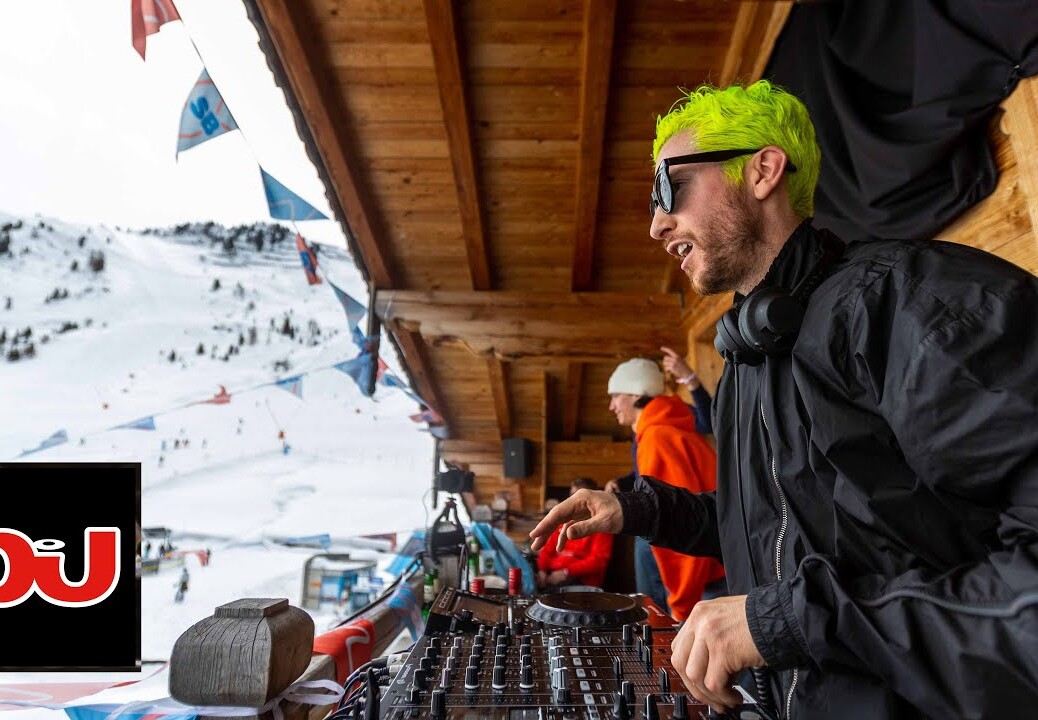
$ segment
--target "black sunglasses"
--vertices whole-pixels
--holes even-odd
[[[749,149],[716,150],[674,157],[663,160],[656,171],[653,190],[650,199],[650,216],[654,217],[658,207],[668,214],[673,210],[673,191],[669,176],[669,167],[676,165],[715,162],[720,162],[744,155],[751,154],[758,152],[764,148]],[[796,172],[797,168],[792,162],[787,160],[786,167],[787,172]]]

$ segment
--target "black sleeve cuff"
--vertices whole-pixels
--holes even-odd
[[[778,669],[786,669],[807,664],[809,657],[805,638],[793,611],[792,593],[787,581],[780,581],[775,583],[761,585],[750,590],[746,603],[746,616],[752,639],[768,666]]]
[[[656,517],[655,506],[652,495],[648,492],[642,492],[637,491],[620,493],[616,496],[620,503],[623,515],[623,522],[621,534],[630,535],[637,535],[645,537],[651,542],[656,533],[655,521]]]

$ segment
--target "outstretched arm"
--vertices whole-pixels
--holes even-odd
[[[529,534],[532,539],[531,550],[536,551],[543,547],[556,527],[563,526],[559,533],[557,550],[561,551],[568,539],[578,539],[594,533],[603,532],[613,534],[620,532],[623,524],[622,510],[616,495],[610,492],[581,489],[553,508],[547,514]]]

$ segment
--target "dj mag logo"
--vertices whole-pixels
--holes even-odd
[[[35,594],[44,601],[53,605],[72,608],[93,606],[107,599],[117,587],[120,576],[120,529],[116,527],[87,527],[84,531],[84,568],[81,580],[71,580],[66,576],[64,542],[53,539],[33,540],[24,533],[12,528],[0,528],[0,550],[5,566],[0,582],[0,608],[8,608],[22,604]]]

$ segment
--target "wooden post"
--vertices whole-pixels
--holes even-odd
[[[171,697],[185,704],[260,707],[275,697],[303,674],[310,662],[315,631],[313,619],[304,611],[289,605],[287,599],[245,598],[217,607],[213,616],[194,624],[176,642],[171,656],[169,686]]]

